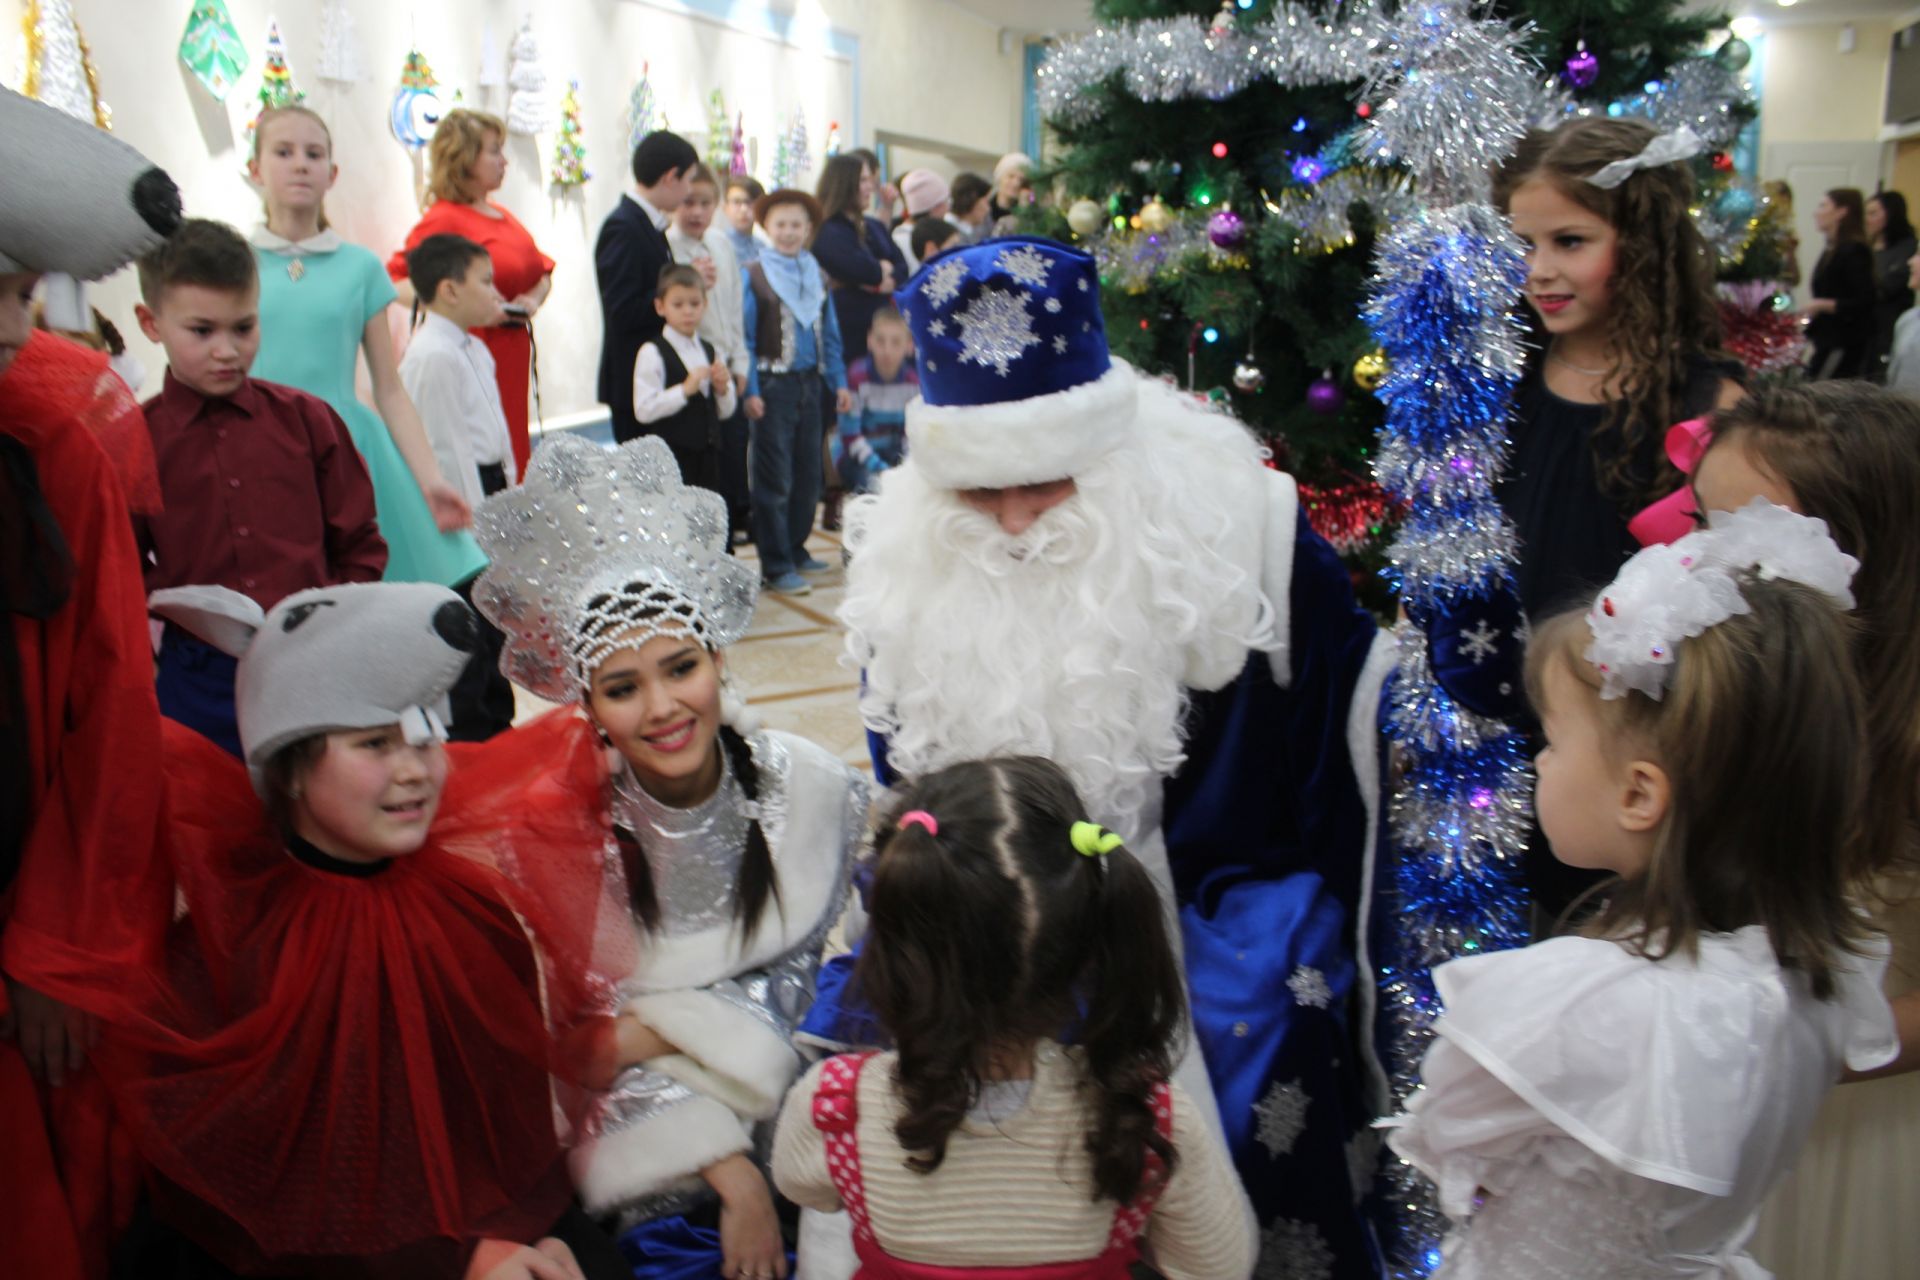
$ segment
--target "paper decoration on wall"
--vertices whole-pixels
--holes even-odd
[[[178,51],[178,56],[217,100],[223,101],[249,63],[248,55],[224,0],[195,0]]]
[[[727,111],[721,89],[715,88],[709,96],[707,126],[707,143],[705,161],[709,169],[717,174],[727,172],[731,159],[731,130],[727,117]]]
[[[582,186],[591,176],[585,164],[586,151],[578,97],[579,80],[572,79],[561,101],[559,135],[556,141],[550,181],[558,188],[567,189]]]
[[[478,82],[479,87],[483,92],[506,86],[507,81],[506,62],[495,35],[492,24],[488,24],[483,31]]]
[[[320,79],[342,85],[352,85],[362,79],[363,67],[358,50],[354,20],[346,8],[344,0],[327,0],[321,12],[319,50],[315,63],[315,70]]]
[[[540,64],[538,42],[533,32],[529,15],[518,32],[511,47],[512,65],[507,79],[511,91],[507,115],[507,125],[511,133],[530,136],[548,128],[550,119],[550,105],[546,90],[546,74]]]
[[[777,189],[788,187],[791,175],[790,152],[790,136],[783,123],[775,138],[774,153],[771,161],[770,176],[770,188]]]
[[[787,157],[790,185],[803,188],[808,182],[812,163],[804,114],[804,110],[796,108],[788,138]]]
[[[644,61],[640,66],[640,79],[633,87],[633,92],[627,95],[627,150],[629,155],[640,146],[640,140],[657,129],[663,129],[667,125],[653,123],[659,106],[653,95],[653,82],[646,77],[652,68]]]
[[[23,19],[26,55],[22,90],[23,94],[104,129],[111,129],[111,111],[100,97],[97,71],[90,58],[90,50],[74,16],[70,0],[29,0]]]
[[[729,167],[727,171],[728,175],[746,175],[749,171],[746,142],[744,132],[744,113],[738,113],[732,135]]]
[[[842,145],[839,125],[837,121],[830,122],[825,145],[824,153],[827,158],[832,158],[840,154]]]
[[[257,94],[259,104],[245,131],[249,144],[257,130],[260,117],[267,110],[294,104],[304,100],[305,94],[294,87],[290,70],[286,60],[285,46],[275,20],[270,18],[261,86]]]
[[[411,49],[404,64],[400,84],[393,97],[390,114],[390,126],[395,137],[403,146],[417,150],[425,147],[442,115],[442,105],[437,92],[437,82],[429,65],[418,49]]]

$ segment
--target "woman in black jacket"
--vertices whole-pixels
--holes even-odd
[[[816,192],[823,214],[810,248],[828,278],[848,367],[867,353],[867,334],[874,312],[889,304],[891,292],[904,286],[909,274],[906,261],[882,221],[865,215],[875,179],[872,169],[854,155],[840,155],[827,161]]]
[[[1884,382],[1895,328],[1901,315],[1915,305],[1915,291],[1909,284],[1909,260],[1916,254],[1916,236],[1905,197],[1897,191],[1882,191],[1867,199],[1865,225],[1874,253],[1874,335],[1865,374],[1874,382]]]
[[[1828,243],[1811,276],[1813,299],[1802,309],[1812,350],[1807,372],[1812,380],[1862,377],[1873,336],[1874,281],[1872,252],[1866,240],[1862,194],[1856,188],[1829,189],[1813,212],[1815,224]]]

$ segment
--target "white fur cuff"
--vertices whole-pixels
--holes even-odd
[[[799,1057],[788,1040],[759,1018],[718,997],[696,990],[645,995],[628,1003],[627,1009],[682,1052],[652,1061],[647,1065],[753,1119],[771,1119],[776,1113],[799,1068]]]
[[[1092,383],[1019,401],[973,406],[933,406],[918,398],[906,407],[909,460],[934,487],[955,490],[1010,487],[1068,479],[1134,438],[1140,375],[1117,359],[1107,373]]]
[[[711,1099],[697,1097],[659,1112],[638,1124],[624,1127],[575,1147],[569,1154],[569,1170],[585,1208],[592,1213],[607,1212],[632,1201],[692,1183],[704,1169],[721,1160],[751,1149],[749,1130],[727,1107]]]

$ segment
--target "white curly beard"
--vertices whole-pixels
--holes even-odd
[[[1014,538],[952,491],[933,488],[909,460],[884,478],[879,495],[849,509],[851,561],[841,618],[849,628],[849,654],[866,673],[861,705],[864,723],[888,738],[891,766],[907,777],[965,760],[1010,753],[1044,755],[1068,770],[1095,818],[1134,842],[1156,834],[1162,781],[1184,761],[1184,715],[1189,687],[1217,688],[1238,673],[1250,647],[1270,645],[1272,610],[1260,592],[1258,552],[1247,553],[1249,520],[1256,545],[1264,513],[1233,497],[1258,492],[1259,447],[1236,422],[1198,410],[1158,383],[1142,382],[1140,442],[1092,464],[1075,477],[1077,492]]]

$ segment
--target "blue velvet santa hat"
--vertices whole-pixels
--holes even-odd
[[[905,411],[910,461],[934,485],[950,489],[1001,488],[1070,478],[1129,441],[1136,422],[1137,379],[1130,367],[1109,357],[1093,258],[1050,240],[1016,237],[989,241],[941,256],[921,269],[895,297],[914,340],[921,394]]]

